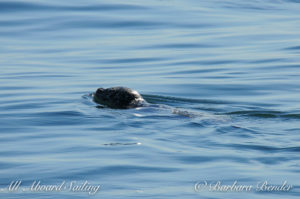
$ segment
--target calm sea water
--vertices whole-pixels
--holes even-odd
[[[232,199],[245,198],[249,199],[298,198],[300,194],[300,52],[300,1],[296,0],[197,0],[112,1],[80,0],[10,1],[0,1],[0,77],[0,198],[152,198],[189,198]],[[127,86],[140,92],[146,100],[156,106],[127,110],[98,109],[90,96],[98,87],[108,87]],[[239,185],[253,185],[252,191],[216,191],[195,189],[195,182],[212,184],[232,185],[236,180]],[[60,184],[82,186],[81,190],[42,191],[22,190],[32,185],[35,181],[47,186]],[[288,191],[255,191],[256,185],[265,181],[273,185],[281,185],[285,182],[294,187]],[[96,195],[92,196],[83,190],[85,181],[91,186],[102,185]],[[21,182],[20,188],[14,192],[8,190],[8,185],[17,181]],[[175,110],[186,111],[187,115],[173,113]]]

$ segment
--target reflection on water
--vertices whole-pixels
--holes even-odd
[[[135,198],[139,197],[160,198],[296,198],[299,194],[299,126],[300,112],[299,104],[300,90],[299,71],[300,35],[300,2],[295,0],[211,1],[154,1],[144,2],[131,0],[126,2],[96,1],[14,1],[0,1],[0,144],[0,189],[8,186],[11,181],[22,180],[22,185],[29,186],[34,180],[40,180],[45,184],[57,184],[65,180],[101,185],[100,191],[93,198]],[[89,95],[99,87],[107,87],[125,86],[138,90],[151,105],[137,109],[123,110],[98,108]],[[266,180],[272,184],[281,185],[285,180],[294,187],[289,192],[244,192],[240,193],[198,192],[194,190],[195,182],[212,181],[230,185],[236,180],[241,184],[253,185]],[[86,198],[91,196],[83,192],[8,193],[0,190],[4,198]]]

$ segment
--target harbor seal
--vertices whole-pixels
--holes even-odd
[[[126,109],[139,107],[143,106],[147,103],[146,102],[140,94],[136,91],[126,87],[113,87],[109,88],[105,88],[107,89],[102,88],[98,88],[96,92],[95,92],[93,96],[93,100],[97,103],[108,107],[110,108],[119,109]]]
[[[215,116],[212,117],[211,115],[192,111],[181,108],[175,108],[171,106],[167,105],[151,103],[150,104],[136,91],[126,87],[120,87],[102,88],[98,88],[96,92],[90,94],[89,96],[91,96],[93,101],[100,105],[96,108],[106,108],[104,107],[115,109],[128,109],[140,107],[145,107],[160,110],[165,110],[169,111],[173,114],[180,116],[191,118],[196,118],[200,117],[205,118],[211,120],[211,118],[215,118]],[[153,101],[153,98],[152,101],[148,94],[149,100],[148,98],[149,102]],[[147,97],[147,95],[144,96]]]

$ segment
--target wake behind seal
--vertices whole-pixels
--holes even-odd
[[[140,107],[145,106],[146,102],[138,92],[129,88],[125,87],[112,87],[110,88],[105,88],[107,89],[102,88],[98,88],[96,92],[94,93],[93,98],[95,102],[108,107],[110,108],[119,109],[126,109]]]

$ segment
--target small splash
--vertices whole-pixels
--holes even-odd
[[[142,114],[134,113],[133,115],[137,117],[143,117],[143,115]]]
[[[94,93],[88,93],[90,94],[86,94],[81,97],[84,99],[92,99],[94,95]]]

